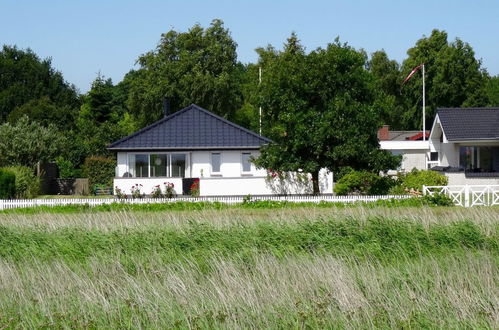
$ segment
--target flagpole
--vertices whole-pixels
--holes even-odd
[[[259,111],[259,134],[261,137],[262,133],[262,108],[260,104]],[[260,65],[259,70],[259,85],[261,85],[262,75],[262,69]]]
[[[425,135],[425,66],[423,62],[422,67],[423,87],[423,140],[424,142],[426,138]]]

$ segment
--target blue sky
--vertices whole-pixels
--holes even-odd
[[[76,0],[58,1],[0,0],[0,43],[33,49],[41,58],[52,57],[54,67],[62,73],[67,81],[76,85],[81,92],[86,92],[99,71],[117,83],[133,67],[138,56],[154,48],[159,40],[160,34],[172,28],[183,32],[196,23],[206,26],[215,18],[221,18],[237,43],[239,60],[246,63],[256,61],[255,47],[271,44],[279,48],[292,31],[296,32],[304,45],[311,50],[333,41],[336,36],[357,48],[363,48],[369,53],[383,48],[391,58],[401,61],[406,57],[406,52],[422,35],[429,35],[434,28],[446,30],[451,40],[457,37],[471,44],[486,69],[493,75],[499,74],[499,20],[499,1],[483,0],[385,1],[381,0],[321,1],[265,1],[261,0],[245,1],[232,0],[208,1],[180,1]]]

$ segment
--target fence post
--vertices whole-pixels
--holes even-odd
[[[422,188],[423,192],[423,196],[427,195],[426,194],[426,185],[424,185],[422,186],[423,190]]]
[[[2,200],[4,199],[0,200],[0,210],[3,210],[4,208],[4,200]]]
[[[469,207],[470,206],[469,195],[470,192],[469,185],[466,184],[465,186],[464,193],[465,197],[464,195],[464,205],[465,207]]]

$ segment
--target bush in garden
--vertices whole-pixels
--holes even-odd
[[[60,156],[55,159],[59,172],[59,178],[63,179],[74,178],[79,178],[83,176],[82,170],[80,169],[75,168],[75,167],[71,161],[64,158]]]
[[[162,198],[163,196],[160,186],[161,185],[155,185],[151,193],[151,197],[154,198]]]
[[[16,190],[15,183],[16,179],[15,174],[5,169],[0,169],[0,199],[10,199],[15,197]]]
[[[174,189],[174,184],[169,182],[164,182],[165,190],[165,197],[168,198],[172,198],[176,197],[176,193]]]
[[[339,179],[334,188],[334,192],[338,195],[356,194],[361,195],[385,195],[396,183],[392,178],[383,176],[367,171],[354,171],[350,171]]]
[[[15,176],[15,197],[20,199],[33,198],[39,195],[41,190],[41,178],[35,175],[33,170],[31,168],[24,166],[11,166],[3,169],[9,172],[13,173]]]
[[[116,163],[115,159],[111,158],[103,157],[93,156],[85,158],[84,167],[84,173],[89,180],[89,185],[92,186],[97,184],[102,185],[108,186],[112,186],[112,182],[115,175],[115,171]]]
[[[431,186],[444,186],[448,184],[448,178],[444,175],[435,171],[431,170],[421,170],[413,169],[412,171],[406,174],[400,174],[399,179],[400,185],[404,191],[410,191],[411,189],[415,191],[422,192],[422,185]]]
[[[196,179],[192,184],[190,187],[190,195],[194,197],[199,197],[200,193],[200,180],[198,179]]]

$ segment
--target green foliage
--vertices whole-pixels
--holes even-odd
[[[384,52],[377,52],[372,55],[370,67],[376,78],[379,91],[379,101],[382,106],[384,122],[391,125],[395,129],[420,129],[422,124],[421,99],[422,82],[421,73],[418,73],[400,89],[403,80],[416,66],[425,63],[426,105],[426,122],[429,126],[435,115],[437,107],[452,107],[485,106],[490,103],[489,98],[493,93],[493,87],[486,89],[488,78],[486,71],[481,67],[481,61],[475,57],[475,53],[469,44],[459,39],[449,42],[447,32],[434,29],[430,36],[425,36],[416,42],[415,46],[407,51],[408,57],[402,64],[397,77],[398,66],[395,61],[390,61]]]
[[[4,170],[14,174],[15,176],[15,197],[19,199],[34,198],[40,194],[41,186],[41,178],[35,175],[33,170],[31,168],[24,166],[11,166],[9,167],[5,167]]]
[[[355,169],[386,170],[396,164],[397,160],[387,152],[379,149],[377,134],[379,119],[377,111],[372,105],[375,98],[372,87],[372,77],[366,69],[366,57],[364,53],[338,41],[327,45],[325,49],[320,48],[307,54],[294,33],[292,34],[285,46],[283,51],[279,52],[270,47],[258,50],[260,57],[259,61],[265,73],[259,90],[262,105],[265,110],[264,135],[270,137],[274,142],[263,148],[261,155],[256,161],[257,166],[282,171],[296,171],[300,169],[313,175],[314,193],[319,193],[318,175],[319,169],[326,168],[334,172],[341,167],[349,166]]]
[[[5,121],[11,112],[16,111],[15,117],[19,119],[25,114],[34,119],[44,122],[48,121],[62,128],[67,125],[72,125],[70,119],[79,105],[79,98],[75,87],[65,82],[61,73],[53,68],[50,59],[41,60],[31,49],[21,50],[14,46],[4,45],[0,53],[0,70],[1,74],[0,85],[0,123]],[[56,112],[43,112],[43,109],[50,109]],[[56,118],[63,120],[62,122],[52,122]]]
[[[7,199],[14,198],[16,193],[16,185],[15,187],[16,179],[15,174],[5,169],[0,168],[0,199]]]
[[[448,195],[441,193],[436,193],[432,195],[425,195],[423,198],[424,203],[428,205],[437,206],[454,206],[454,202],[452,200]]]
[[[61,156],[60,156],[55,159],[59,172],[59,178],[65,179],[70,178],[79,178],[83,176],[83,171],[80,169],[75,168],[75,167],[71,161],[66,159]]]
[[[112,186],[112,182],[115,174],[116,160],[112,158],[101,157],[97,156],[85,158],[84,169],[84,173],[89,180],[89,185],[92,186],[97,184],[99,185]]]
[[[0,125],[0,166],[21,165],[33,168],[39,162],[47,162],[52,161],[65,150],[67,143],[67,138],[57,130],[55,126],[51,125],[45,127],[35,122],[31,122],[25,115],[14,124],[7,123]]]
[[[171,30],[162,35],[157,48],[139,57],[138,61],[140,69],[134,72],[128,102],[131,112],[139,121],[142,126],[152,123],[162,117],[162,101],[165,96],[169,97],[172,111],[176,111],[192,103],[197,104],[217,114],[230,119],[234,117],[234,111],[240,107],[242,103],[239,81],[236,49],[236,44],[221,20],[213,20],[210,26],[205,29],[197,24],[186,32]]]
[[[390,189],[395,185],[395,181],[391,178],[387,176],[383,176],[367,171],[350,171],[338,180],[334,187],[334,192],[338,195],[356,194],[361,195],[386,195]]]
[[[413,169],[412,171],[406,174],[400,174],[399,178],[400,184],[404,189],[412,189],[417,191],[422,192],[422,185],[431,186],[444,186],[448,184],[448,178],[444,175],[435,171],[429,170],[421,170]]]

